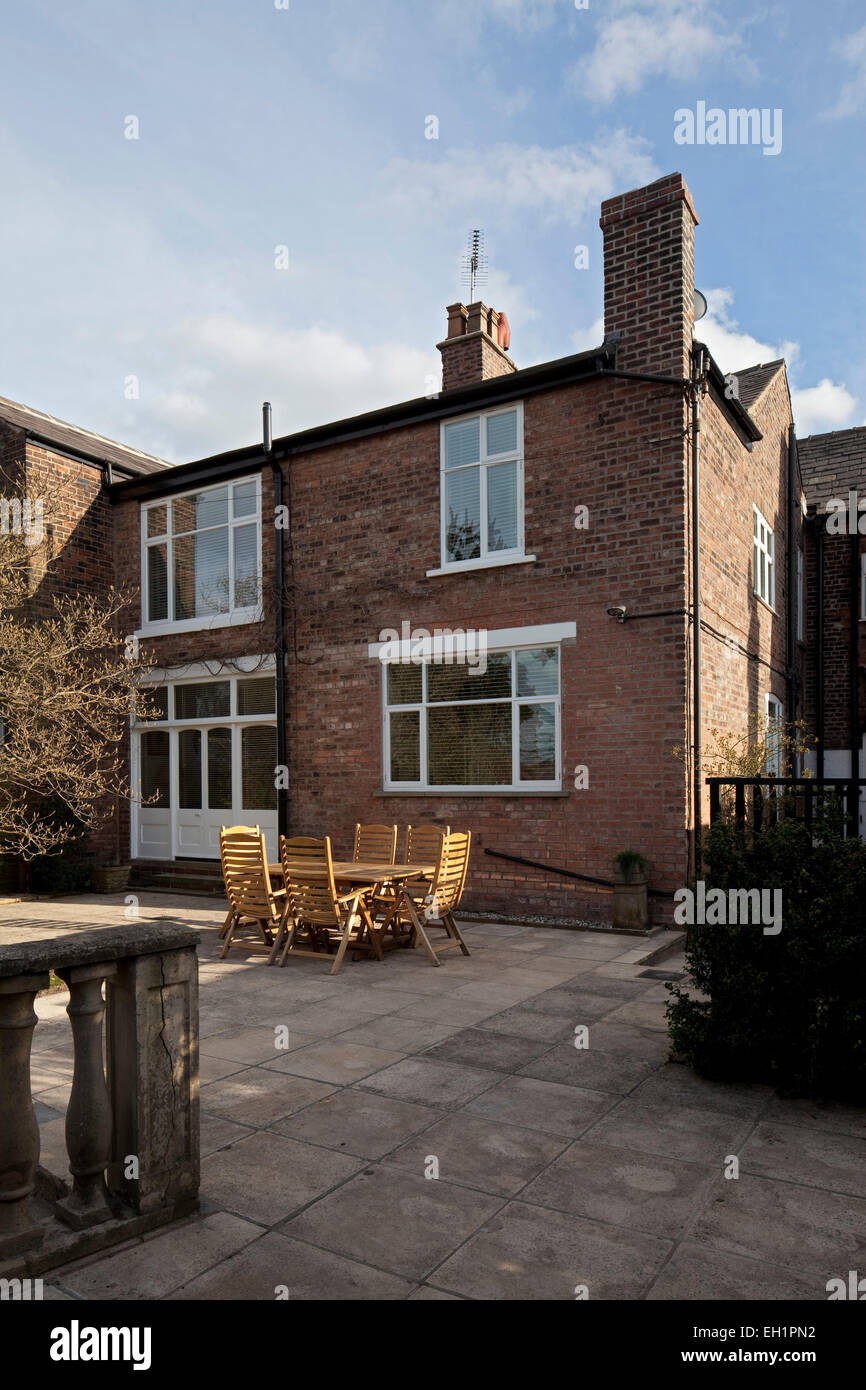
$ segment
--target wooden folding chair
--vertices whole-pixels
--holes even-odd
[[[364,825],[357,823],[355,829],[353,862],[379,862],[394,863],[396,857],[397,825]]]
[[[219,958],[224,959],[233,945],[252,951],[271,950],[275,938],[279,933],[286,903],[285,889],[273,889],[269,874],[265,836],[259,826],[220,827],[220,850],[225,887],[230,909],[219,934],[224,942]],[[236,929],[254,925],[262,941],[234,940]]]
[[[363,888],[356,888],[345,894],[339,894],[335,885],[330,837],[323,840],[292,839],[281,837],[281,858],[287,894],[287,906],[282,929],[270,955],[269,963],[277,961],[282,968],[291,954],[319,958],[337,948],[330,974],[338,973],[349,945],[356,950],[371,950],[381,961],[383,957],[363,895]]]
[[[452,947],[459,947],[465,956],[470,954],[456,921],[455,914],[463,894],[467,874],[471,842],[471,832],[448,834],[443,858],[437,878],[428,896],[421,932],[422,938],[433,925],[444,929],[448,939],[432,948],[437,955]]]
[[[436,862],[436,867],[431,877],[421,877],[405,882],[396,915],[401,927],[410,932],[412,945],[422,946],[432,964],[439,965],[440,953],[452,947],[459,947],[464,955],[470,954],[455,919],[454,914],[463,892],[468,864],[471,835],[440,832],[439,853],[433,859],[436,841],[432,828],[425,827],[423,839],[414,841],[415,856],[418,862]],[[427,933],[435,922],[445,930],[448,939],[434,947]],[[419,852],[422,842],[427,853]]]

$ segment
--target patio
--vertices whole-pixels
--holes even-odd
[[[826,1281],[866,1266],[866,1112],[780,1099],[769,1087],[710,1085],[667,1059],[663,982],[643,974],[673,935],[648,940],[509,925],[466,924],[469,960],[456,953],[432,971],[420,951],[391,951],[384,962],[362,959],[332,978],[326,961],[292,960],[280,971],[239,949],[217,961],[224,907],[216,900],[141,894],[139,920],[167,919],[200,929],[202,1169],[200,1216],[45,1276],[47,1297],[72,1299],[574,1299],[583,1285],[591,1299],[826,1300]],[[71,1036],[62,993],[39,998],[32,1071],[45,1167],[65,1170],[64,1114],[71,1076]],[[0,929],[26,921],[90,928],[123,920],[124,899],[90,898],[0,906]],[[729,1155],[740,1156],[737,1181],[724,1176]],[[664,972],[683,968],[674,954],[658,962]],[[587,1048],[575,1048],[575,1029],[589,1029]]]

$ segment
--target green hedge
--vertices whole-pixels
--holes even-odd
[[[866,845],[858,838],[844,839],[842,811],[837,806],[816,819],[811,834],[801,822],[787,818],[754,834],[741,832],[731,823],[719,822],[706,833],[703,876],[708,888],[781,888],[783,920],[779,935],[765,935],[760,924],[689,926],[686,955],[688,975],[710,1002],[691,999],[683,988],[670,986],[673,998],[667,1009],[671,1039],[677,1053],[708,1078],[772,1083],[788,1094],[859,1101],[866,1099]]]

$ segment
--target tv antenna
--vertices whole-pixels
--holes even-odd
[[[475,302],[476,289],[478,285],[485,284],[487,280],[488,268],[488,262],[484,247],[485,235],[483,229],[475,229],[469,233],[467,252],[463,260],[463,283],[468,286],[470,303]]]

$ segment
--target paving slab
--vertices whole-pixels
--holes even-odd
[[[709,1080],[698,1075],[688,1066],[678,1063],[670,1063],[642,1083],[635,1092],[634,1098],[646,1104],[658,1103],[672,1107],[681,1105],[703,1107],[738,1115],[755,1116],[765,1108],[773,1093],[769,1086],[734,1084]]]
[[[619,1101],[613,1111],[599,1120],[587,1136],[592,1142],[717,1166],[720,1170],[728,1154],[736,1154],[753,1126],[753,1121],[742,1116],[705,1107],[681,1105],[668,1106],[664,1103],[644,1104],[630,1096]]]
[[[226,1147],[255,1132],[251,1127],[242,1125],[213,1116],[202,1114],[200,1118],[200,1152],[202,1157]]]
[[[462,1030],[463,1025],[456,1023],[446,1024],[429,1020],[405,1018],[392,1014],[386,1017],[373,1019],[339,1035],[344,1042],[353,1043],[411,1054],[425,1050],[432,1045]]]
[[[802,1301],[827,1298],[826,1291],[816,1278],[794,1272],[781,1266],[760,1260],[748,1259],[702,1245],[684,1243],[679,1246],[646,1295],[647,1301]]]
[[[131,1248],[89,1264],[66,1275],[63,1280],[64,1287],[86,1299],[148,1300],[161,1298],[212,1266],[224,1260],[262,1235],[261,1227],[226,1212],[218,1212],[181,1225],[137,1243]]]
[[[266,1063],[264,1069],[344,1085],[368,1076],[402,1059],[403,1052],[384,1050],[346,1041],[342,1035],[334,1038],[321,1040],[292,1051],[278,1060]]]
[[[723,1182],[721,1175],[705,1166],[681,1162],[674,1159],[612,1148],[583,1139],[574,1143],[522,1192],[521,1198],[527,1202],[669,1239],[679,1238],[692,1218],[699,1213],[711,1194],[714,1185]]]
[[[813,1128],[775,1123],[761,1123],[743,1146],[741,1153],[741,1170],[764,1176],[866,1198],[866,1140],[841,1133]]]
[[[601,1051],[591,1045],[585,1048],[576,1048],[571,1042],[557,1044],[543,1055],[529,1062],[519,1069],[519,1075],[620,1095],[631,1093],[638,1094],[635,1090],[662,1063],[661,1059],[645,1061],[639,1059]]]
[[[244,1250],[184,1286],[173,1296],[180,1300],[249,1301],[276,1301],[278,1317],[280,1301],[391,1301],[408,1299],[413,1282],[299,1241],[279,1232],[268,1232]]]
[[[258,1131],[226,1148],[212,1154],[202,1161],[202,1194],[220,1207],[264,1226],[272,1226],[350,1177],[362,1166],[361,1159],[309,1145],[269,1131]]]
[[[510,1073],[550,1051],[550,1042],[522,1038],[515,1035],[476,1028],[458,1031],[425,1051],[425,1057],[448,1061]]]
[[[760,1257],[798,1272],[809,1266],[823,1273],[825,1282],[831,1277],[845,1275],[851,1269],[866,1270],[866,1200],[741,1173],[738,1179],[719,1182],[716,1193],[694,1225],[691,1239],[747,1257]]]
[[[553,1083],[526,1077],[509,1077],[470,1102],[465,1108],[472,1113],[503,1123],[518,1125],[567,1138],[579,1137],[617,1102],[614,1096],[587,1089]]]
[[[359,1174],[332,1194],[321,1199],[281,1228],[286,1234],[420,1282],[502,1206],[502,1199],[469,1188],[408,1173],[390,1165],[378,1165]]]
[[[496,1081],[496,1073],[455,1063],[436,1060],[424,1056],[407,1058],[357,1084],[362,1088],[403,1100],[443,1108],[457,1105],[478,1094]]]
[[[435,1285],[476,1300],[575,1300],[577,1289],[585,1285],[590,1300],[637,1299],[653,1278],[671,1249],[671,1242],[515,1201],[486,1222],[484,1228],[435,1271]]]
[[[272,1128],[277,1132],[286,1136],[369,1159],[378,1159],[391,1152],[417,1132],[426,1128],[441,1117],[441,1111],[428,1106],[418,1105],[352,1088],[339,1091],[289,1118],[277,1122]]]
[[[575,1023],[572,1017],[559,1013],[547,1014],[529,1008],[523,1004],[492,1015],[485,1019],[479,1021],[479,1026],[501,1034],[510,1034],[531,1040],[547,1042],[551,1044],[573,1037]]]
[[[200,1087],[201,1112],[252,1126],[264,1127],[322,1098],[334,1090],[333,1086],[310,1079],[285,1075],[258,1067],[250,1067],[232,1076]]]
[[[567,1141],[559,1137],[486,1119],[464,1111],[443,1119],[398,1149],[391,1156],[388,1162],[423,1175],[433,1157],[438,1165],[438,1179],[478,1188],[483,1191],[504,1196],[514,1196],[549,1163],[561,1153]]]
[[[252,1027],[233,1027],[211,1035],[201,1041],[200,1050],[202,1056],[223,1059],[249,1065],[257,1065],[278,1059],[285,1051],[307,1045],[313,1039],[287,1025],[278,1033],[274,1027],[257,1025]]]

